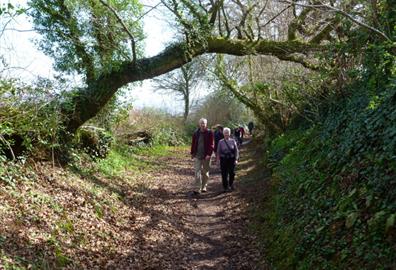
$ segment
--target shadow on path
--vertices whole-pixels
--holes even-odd
[[[262,193],[266,175],[260,170],[252,170],[257,162],[252,154],[256,153],[252,143],[242,145],[241,162],[237,167],[236,192],[223,193],[220,176],[218,168],[213,168],[208,187],[208,192],[195,197],[190,194],[193,184],[193,163],[186,153],[186,158],[174,157],[165,157],[155,161],[167,165],[161,172],[153,172],[146,176],[151,181],[149,186],[143,179],[141,184],[129,184],[121,179],[110,181],[94,176],[84,176],[82,172],[77,172],[86,180],[105,189],[110,194],[115,194],[121,198],[121,203],[114,214],[109,206],[103,210],[103,217],[82,223],[81,228],[99,234],[101,238],[90,239],[89,235],[79,239],[86,233],[75,224],[73,237],[65,237],[66,233],[56,232],[54,242],[44,241],[32,244],[26,234],[22,234],[18,226],[9,226],[8,232],[0,232],[10,236],[5,243],[0,241],[0,251],[10,257],[32,257],[37,261],[46,261],[50,263],[43,268],[54,269],[61,268],[57,249],[61,248],[67,258],[66,269],[214,269],[218,270],[225,269],[266,269],[254,237],[248,232],[249,220],[248,209],[251,202]],[[78,215],[91,214],[95,209],[95,202],[99,199],[91,194],[87,194],[75,187],[67,186],[53,182],[48,184],[48,190],[59,192],[68,196],[66,200],[75,210],[75,216],[70,216],[76,223],[85,221]],[[250,185],[249,178],[260,179],[264,180],[258,182],[260,186]],[[94,248],[85,248],[83,242],[99,241],[93,244]],[[49,225],[30,223],[34,228]],[[78,199],[83,197],[89,199],[82,204]]]

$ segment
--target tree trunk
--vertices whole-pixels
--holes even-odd
[[[136,61],[135,63],[127,62],[117,69],[87,82],[87,87],[77,91],[71,101],[67,101],[62,104],[62,111],[66,132],[73,133],[84,123],[96,115],[106,104],[116,92],[121,87],[129,83],[149,79],[168,72],[181,66],[190,61],[195,57],[205,53],[222,53],[240,56],[252,54],[274,55],[280,59],[291,60],[288,56],[294,53],[306,54],[308,52],[323,49],[320,45],[313,45],[297,41],[286,41],[282,42],[274,41],[266,41],[230,40],[222,38],[209,38],[206,44],[199,44],[192,48],[186,49],[188,46],[183,42],[178,43],[165,49],[162,53],[150,58],[144,58]]]
[[[189,115],[189,110],[190,104],[189,99],[189,95],[185,95],[184,98],[184,112],[183,119],[184,123],[186,123],[188,115]]]

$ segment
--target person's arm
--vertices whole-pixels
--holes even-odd
[[[214,147],[215,157],[217,155],[217,151],[218,147],[219,139],[218,140],[216,133],[214,136]]]
[[[214,149],[214,139],[213,132],[209,131],[208,137],[209,137],[208,153],[207,154],[206,159],[210,159]]]
[[[222,140],[218,142],[216,157],[216,160],[219,161],[220,159],[220,154],[222,147]]]
[[[191,158],[194,158],[195,155],[194,148],[196,138],[195,137],[195,132],[192,137],[191,150],[190,149]]]
[[[236,142],[234,139],[235,154],[235,163],[237,164],[239,160],[239,150]]]

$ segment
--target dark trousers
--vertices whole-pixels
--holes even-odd
[[[233,184],[235,176],[235,158],[220,158],[220,164],[222,179],[223,188],[226,189],[233,186]]]

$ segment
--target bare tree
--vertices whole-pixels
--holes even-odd
[[[10,62],[3,53],[7,51],[7,55],[14,51],[9,40],[7,40],[6,33],[8,31],[13,31],[17,32],[30,31],[28,30],[23,30],[12,28],[16,17],[24,13],[26,9],[20,8],[22,7],[12,5],[11,3],[5,4],[0,3],[0,62],[0,75],[4,76],[4,72],[5,73],[10,70],[25,70],[25,67],[15,66],[11,66],[9,62]]]
[[[186,121],[190,111],[192,103],[192,97],[193,93],[197,88],[200,84],[200,80],[204,75],[204,71],[200,63],[195,60],[191,62],[186,64],[179,69],[173,71],[163,76],[154,79],[155,87],[159,92],[166,94],[175,94],[181,97],[184,103],[184,109],[183,118],[184,122]]]

